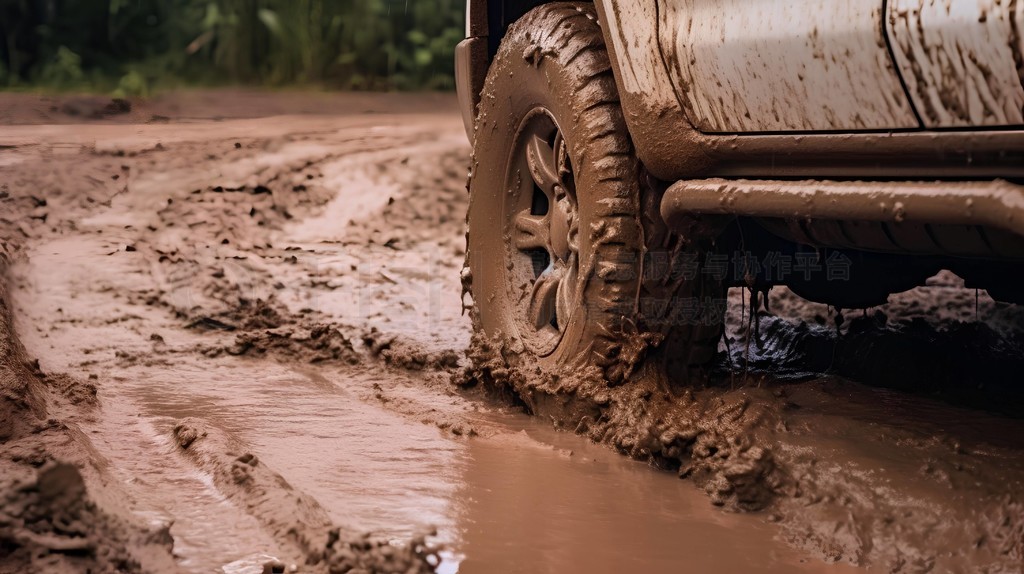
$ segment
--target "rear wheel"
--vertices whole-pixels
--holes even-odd
[[[480,334],[498,344],[503,358],[516,366],[536,366],[554,373],[582,365],[596,365],[605,380],[615,385],[628,379],[653,354],[665,364],[694,365],[708,361],[715,353],[723,322],[706,311],[725,299],[720,282],[699,271],[697,252],[666,232],[658,214],[656,188],[647,185],[626,128],[601,30],[591,5],[558,2],[536,8],[511,27],[493,63],[486,82],[475,131],[467,257],[474,307],[474,324]]]

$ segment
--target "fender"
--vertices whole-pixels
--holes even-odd
[[[473,126],[489,64],[496,53],[501,41],[510,25],[535,7],[547,3],[545,0],[466,0],[466,39],[459,43],[455,52],[455,68],[457,93],[459,105],[467,135],[473,141]]]

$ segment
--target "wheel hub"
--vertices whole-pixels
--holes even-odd
[[[514,279],[510,282],[521,337],[539,353],[550,352],[558,342],[578,301],[579,251],[579,218],[574,175],[567,144],[552,117],[545,110],[539,109],[528,115],[517,135],[507,183],[509,211],[512,215],[509,234],[512,247],[509,251],[508,267]]]

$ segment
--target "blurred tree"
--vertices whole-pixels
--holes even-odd
[[[453,85],[453,49],[463,34],[463,0],[0,0],[0,86],[40,85],[62,89],[116,89],[125,93],[144,93],[153,87],[180,84],[238,83],[268,85],[322,85],[358,89],[451,89]]]

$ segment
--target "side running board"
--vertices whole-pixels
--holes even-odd
[[[1024,237],[1024,187],[1003,180],[985,181],[887,182],[797,181],[705,179],[678,181],[666,191],[660,207],[662,216],[671,227],[678,229],[686,225],[688,215],[733,215],[791,220],[826,220],[875,222],[898,224],[902,222],[941,225],[968,225],[998,229]]]

